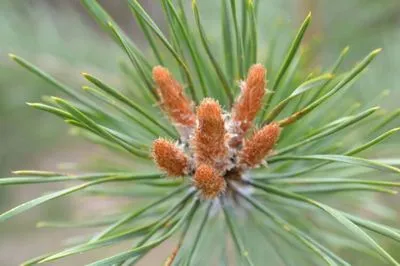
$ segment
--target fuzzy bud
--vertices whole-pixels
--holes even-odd
[[[279,137],[281,129],[278,123],[270,123],[255,133],[250,139],[246,141],[242,150],[240,154],[239,163],[243,166],[247,168],[252,168],[257,166],[262,163],[264,158],[271,152]]]
[[[197,189],[201,191],[203,197],[208,199],[212,199],[216,197],[225,191],[226,187],[226,182],[223,177],[222,177],[211,167],[205,164],[201,164],[196,170],[194,177],[194,184]]]
[[[235,133],[239,136],[240,140],[252,125],[252,123],[258,112],[261,108],[263,99],[265,92],[266,80],[265,82],[266,70],[261,64],[255,64],[249,69],[248,74],[246,81],[242,83],[241,89],[241,93],[233,107],[232,112],[232,116],[233,122],[238,125]]]
[[[184,93],[182,85],[177,81],[173,77],[171,73],[165,68],[160,66],[153,67],[153,78],[158,87],[158,92],[162,101],[161,105],[163,109],[167,114],[172,121],[180,125],[192,127],[195,125],[195,115],[192,109],[192,103],[189,99]]]
[[[152,156],[159,168],[166,172],[168,176],[175,177],[183,176],[187,173],[189,164],[188,158],[186,156],[176,145],[164,139],[158,139],[153,142],[152,151]]]
[[[222,110],[218,102],[209,98],[205,98],[197,108],[197,114],[198,122],[194,137],[193,144],[195,152],[195,157],[198,164],[204,163],[212,166],[221,171],[226,163],[228,154],[228,150],[225,144],[225,134],[226,136],[224,121],[222,114]]]

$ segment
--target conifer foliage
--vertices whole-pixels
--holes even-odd
[[[123,69],[132,79],[132,91],[123,91],[88,73],[82,73],[89,85],[80,90],[71,88],[19,56],[10,55],[12,60],[58,89],[65,97],[53,97],[42,103],[28,103],[33,107],[56,115],[78,130],[81,135],[132,162],[134,166],[109,172],[101,170],[80,175],[38,171],[15,171],[15,177],[0,178],[0,186],[23,185],[56,182],[73,183],[68,188],[43,195],[0,214],[1,222],[37,206],[67,195],[99,193],[106,197],[125,196],[132,199],[133,208],[124,208],[112,215],[96,213],[89,225],[99,228],[98,232],[74,245],[27,261],[24,265],[34,265],[122,242],[130,242],[131,248],[94,262],[89,265],[133,265],[155,247],[169,239],[176,242],[176,246],[165,260],[165,265],[265,265],[337,265],[350,265],[338,250],[344,248],[378,257],[383,264],[400,265],[373,237],[378,234],[400,242],[399,230],[361,217],[343,207],[352,206],[351,198],[341,197],[342,193],[356,197],[361,192],[395,195],[400,173],[395,160],[385,160],[374,155],[380,144],[400,129],[382,130],[390,117],[380,116],[378,107],[361,106],[356,110],[340,99],[352,93],[351,88],[381,50],[374,50],[351,68],[342,67],[348,51],[346,47],[336,61],[321,72],[308,73],[299,63],[304,55],[300,50],[302,40],[311,20],[311,13],[306,17],[287,49],[279,68],[270,70],[273,50],[265,53],[273,45],[260,41],[259,34],[264,34],[258,21],[260,1],[222,0],[217,20],[221,22],[221,33],[217,39],[211,37],[203,20],[202,2],[193,0],[189,7],[183,1],[161,0],[168,32],[163,32],[137,0],[127,0],[128,4],[151,49],[151,55],[142,51],[95,0],[82,0],[83,4],[98,23],[124,51],[129,64],[123,63]],[[41,226],[68,227],[88,226],[88,221],[41,222]]]

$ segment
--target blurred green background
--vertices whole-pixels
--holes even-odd
[[[99,29],[76,0],[31,0],[0,0],[0,176],[10,176],[10,172],[17,169],[66,170],[73,169],[75,164],[89,164],[92,156],[100,152],[99,148],[71,135],[67,126],[57,118],[29,107],[24,102],[33,102],[58,93],[46,84],[10,61],[7,54],[15,53],[29,60],[60,79],[79,89],[84,82],[79,72],[88,72],[104,78],[117,86],[130,86],[117,65],[123,55],[116,45]],[[400,92],[399,88],[400,50],[400,0],[261,0],[262,4],[259,11],[260,23],[271,25],[265,35],[271,38],[291,38],[279,34],[282,28],[294,29],[311,9],[315,18],[305,43],[313,47],[310,65],[314,67],[333,61],[344,47],[349,45],[351,50],[349,61],[356,60],[374,48],[382,47],[385,51],[357,84],[362,93],[354,96],[356,101],[370,100],[372,104],[381,104],[388,113],[399,107]],[[112,208],[114,203],[98,197],[95,202],[82,200],[59,200],[17,217],[0,226],[0,266],[15,265],[31,257],[53,249],[67,237],[78,236],[81,232],[72,230],[35,229],[35,223],[40,219],[52,216],[63,217],[79,217],[88,209],[100,211],[105,208]],[[58,185],[35,185],[15,188],[0,188],[0,213],[14,205],[56,188]],[[102,4],[129,35],[140,44],[142,37],[124,0],[101,0]],[[100,254],[90,254],[60,261],[57,265],[82,265]],[[157,1],[141,1],[159,23],[163,20]],[[168,252],[161,245],[159,256],[166,257]],[[360,265],[369,265],[367,261],[360,259]],[[151,265],[149,259],[141,265]],[[148,49],[142,41],[142,49]],[[112,255],[112,249],[104,252]]]

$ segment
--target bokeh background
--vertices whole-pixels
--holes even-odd
[[[129,86],[129,82],[121,71],[119,63],[123,55],[119,48],[98,28],[77,0],[0,0],[0,176],[9,176],[12,170],[27,169],[75,171],[74,167],[78,164],[90,167],[96,154],[104,152],[100,148],[74,136],[73,132],[59,119],[29,107],[24,103],[38,101],[43,98],[59,93],[9,60],[7,54],[15,53],[29,60],[77,89],[84,84],[79,72],[89,72],[101,77],[116,86]],[[390,112],[399,107],[400,91],[400,0],[261,0],[262,8],[259,12],[261,22],[270,24],[264,35],[273,35],[277,38],[291,38],[279,34],[293,31],[311,9],[314,18],[305,42],[306,46],[313,47],[309,64],[315,67],[334,60],[343,48],[349,44],[351,50],[349,61],[356,60],[375,48],[382,47],[385,51],[358,83],[363,92],[355,96],[360,102],[369,99],[383,106],[385,111]],[[57,248],[68,237],[76,237],[89,232],[76,230],[36,229],[36,222],[51,217],[81,217],[88,209],[101,212],[105,208],[114,208],[116,203],[99,197],[91,200],[57,200],[23,214],[0,226],[0,266],[16,265],[29,258]],[[0,188],[0,212],[63,185],[33,185],[29,186]],[[122,27],[144,50],[148,49],[124,0],[100,0],[102,4]],[[102,256],[113,254],[113,248],[60,261],[51,265],[80,265]],[[144,6],[159,23],[164,18],[156,0],[141,0]],[[170,250],[160,246],[153,257],[165,258]],[[151,258],[143,261],[142,265],[154,265]],[[390,213],[391,219],[400,219],[399,213]],[[360,259],[360,265],[369,265],[367,261]],[[386,248],[395,243],[387,243]]]

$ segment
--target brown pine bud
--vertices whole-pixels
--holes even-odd
[[[153,78],[158,87],[158,92],[162,101],[161,105],[163,109],[167,114],[172,121],[178,124],[191,127],[195,125],[195,115],[192,109],[192,103],[190,99],[184,94],[183,88],[181,84],[173,78],[172,74],[165,68],[161,66],[157,66],[153,68]]]
[[[256,166],[260,164],[267,155],[271,152],[279,137],[281,129],[278,123],[270,123],[255,133],[250,139],[246,141],[242,150],[240,154],[239,162],[242,166],[251,168]]]
[[[266,69],[260,64],[255,64],[249,69],[247,79],[243,84],[241,88],[241,93],[236,102],[232,110],[232,118],[235,123],[237,123],[239,128],[241,132],[236,132],[243,136],[252,125],[252,123],[257,113],[261,108],[263,97],[265,93],[265,89],[266,83],[265,79],[266,73]]]
[[[201,103],[197,109],[197,114],[198,122],[194,138],[193,147],[194,145],[195,156],[197,164],[204,163],[210,165],[219,170],[222,170],[226,162],[228,154],[228,150],[225,144],[225,131],[224,120],[222,114],[222,110],[218,102],[210,98],[206,98]]]
[[[226,187],[226,182],[223,177],[220,176],[215,169],[205,164],[201,164],[196,170],[194,177],[194,184],[197,189],[201,191],[202,196],[208,199],[211,199],[216,197],[225,191]]]
[[[174,144],[164,139],[158,139],[153,142],[152,152],[152,156],[159,168],[166,172],[168,176],[175,177],[182,176],[186,174],[188,170],[189,163],[188,159],[181,149],[180,149]]]

